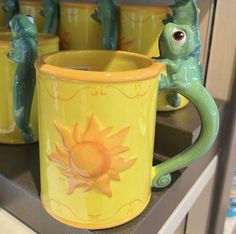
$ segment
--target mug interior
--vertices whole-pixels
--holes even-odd
[[[58,67],[74,70],[84,70],[100,72],[116,72],[133,70],[147,67],[153,64],[151,60],[144,56],[132,53],[124,53],[120,51],[104,51],[77,51],[73,52],[57,53],[49,56],[44,59],[45,63]]]

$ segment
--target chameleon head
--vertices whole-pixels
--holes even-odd
[[[165,26],[160,37],[159,43],[159,47],[161,52],[161,56],[163,57],[167,57],[171,59],[183,58],[190,55],[191,54],[197,52],[200,46],[200,42],[199,37],[196,33],[190,26],[186,25],[178,25],[173,23],[169,23],[165,25]]]
[[[25,35],[29,37],[36,37],[37,35],[37,29],[33,19],[31,16],[21,15],[22,14],[18,14],[14,16],[9,23],[13,37],[15,37],[19,35]]]

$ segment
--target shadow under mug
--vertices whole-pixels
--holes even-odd
[[[39,116],[41,190],[41,200],[48,213],[61,222],[76,227],[90,229],[101,229],[116,226],[127,222],[141,213],[148,204],[151,194],[151,187],[165,187],[170,183],[171,179],[170,173],[187,166],[197,159],[203,156],[215,140],[219,124],[218,111],[213,99],[199,82],[187,86],[183,81],[179,81],[168,88],[179,92],[187,97],[196,107],[201,117],[202,125],[200,137],[192,146],[167,161],[156,166],[152,167],[156,116],[156,105],[158,97],[158,86],[163,65],[156,63],[144,55],[121,51],[73,51],[61,52],[42,57],[36,60]]]
[[[62,50],[73,49],[101,49],[102,47],[101,31],[101,27],[99,23],[94,20],[91,16],[94,12],[96,8],[96,4],[91,2],[87,3],[60,1],[60,21],[59,28],[60,46]]]
[[[146,55],[150,57],[159,57],[160,55],[158,45],[158,41],[161,33],[164,27],[163,20],[166,19],[168,13],[171,13],[171,9],[168,7],[152,6],[128,5],[119,5],[120,23],[119,50],[121,50],[139,53]],[[160,95],[158,99],[157,108],[158,111],[171,111],[183,108],[188,104],[188,100],[179,94],[180,101],[180,105],[177,107],[172,107],[167,101],[169,93],[168,91],[163,91]]]
[[[15,63],[6,56],[10,51],[12,47],[11,44],[12,36],[11,32],[0,32],[0,77],[1,75],[0,84],[1,89],[0,94],[0,143],[15,144],[20,144],[25,143],[23,139],[21,130],[17,128],[14,118],[13,111],[13,86],[16,68]],[[44,55],[53,52],[57,52],[59,48],[58,47],[59,41],[58,37],[54,37],[46,34],[39,34],[38,41],[39,39],[39,55]],[[34,141],[38,141],[38,127],[37,104],[35,96],[32,104],[30,124],[32,128],[34,136]]]
[[[19,3],[20,13],[25,15],[29,15],[32,16],[39,32],[42,32],[43,30],[44,17],[42,16],[41,11],[41,10],[43,6],[43,2],[39,0],[20,0]]]

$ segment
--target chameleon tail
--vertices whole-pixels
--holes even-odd
[[[16,107],[14,110],[14,116],[16,125],[22,132],[23,138],[25,143],[30,143],[34,142],[33,132],[31,127],[29,125],[29,117],[27,113],[29,111],[25,110],[22,106],[21,110],[16,110]]]
[[[13,101],[14,116],[15,122],[17,127],[22,130],[22,133],[25,143],[32,143],[34,140],[32,130],[30,126],[30,118],[34,92],[35,86],[35,72],[34,67],[29,66],[27,67],[28,63],[27,63],[22,65],[23,64],[17,65],[17,67],[14,82],[14,90],[13,95],[14,103]]]
[[[29,127],[24,128],[26,129],[20,129],[22,130],[23,138],[25,143],[30,143],[34,142],[33,132],[31,128],[32,127],[27,126]]]

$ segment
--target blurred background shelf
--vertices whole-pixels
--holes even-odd
[[[219,134],[218,140],[204,158],[186,169],[173,174],[173,179],[172,183],[168,188],[160,190],[153,188],[151,201],[143,213],[138,217],[132,221],[124,225],[114,228],[98,231],[91,231],[72,228],[57,221],[47,214],[40,202],[39,155],[38,148],[38,144],[26,145],[0,145],[0,185],[1,189],[0,196],[0,204],[4,209],[22,222],[38,233],[49,234],[54,234],[95,233],[149,233],[172,233],[167,231],[175,231],[188,213],[201,194],[213,178],[217,164],[217,155],[220,151],[219,143],[221,134]],[[200,121],[196,112],[191,104],[182,110],[172,113],[164,113],[158,114],[157,121],[157,133],[155,141],[155,151],[160,154],[155,153],[154,162],[155,163],[165,160],[184,149],[196,139],[200,131]],[[224,111],[225,102],[217,100],[217,104],[222,115]],[[210,201],[210,199],[212,189],[207,193]],[[211,208],[209,203],[209,208],[205,207],[204,213]]]

